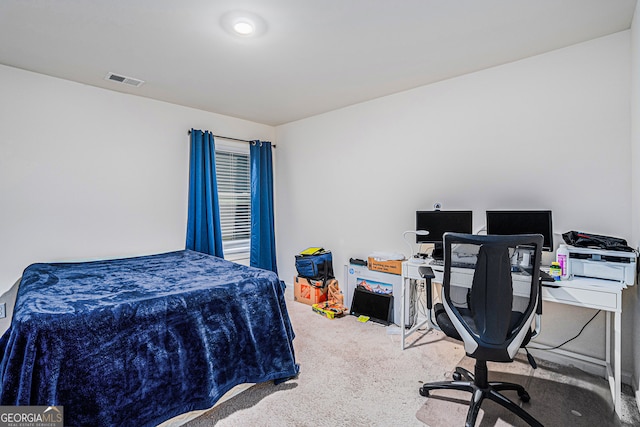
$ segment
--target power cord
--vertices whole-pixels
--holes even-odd
[[[426,302],[426,283],[422,281],[413,281],[410,289],[409,306],[415,308],[409,312],[410,322],[412,324],[417,324],[421,314],[425,318],[429,317],[431,320],[431,312],[427,309]],[[429,326],[424,327],[419,330],[423,330]],[[424,294],[425,299],[421,298]]]
[[[546,351],[560,348],[561,347],[579,337],[584,330],[595,318],[601,311],[602,310],[598,310],[591,318],[590,320],[586,322],[578,333],[573,337],[567,340],[560,344],[553,347],[547,347],[531,346],[531,348],[539,350],[546,350]]]

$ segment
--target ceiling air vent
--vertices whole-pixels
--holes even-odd
[[[136,87],[140,87],[144,82],[144,81],[110,72],[106,75],[105,80],[107,80],[124,84]]]

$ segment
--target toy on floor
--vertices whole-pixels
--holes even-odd
[[[339,285],[337,280],[333,279],[328,284],[328,298],[326,302],[317,303],[312,305],[312,310],[330,319],[341,316],[348,311],[344,304],[344,296],[340,290]]]

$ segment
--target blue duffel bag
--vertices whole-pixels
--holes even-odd
[[[332,255],[330,251],[321,250],[313,254],[300,254],[295,256],[295,265],[299,276],[302,277],[317,280],[323,280],[324,283],[329,279],[334,278],[334,275],[332,261]]]

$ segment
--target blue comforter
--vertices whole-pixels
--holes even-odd
[[[275,273],[233,263],[211,256],[187,250],[138,258],[80,263],[32,264],[25,270],[21,281],[11,326],[0,341],[0,405],[64,405],[65,425],[88,426],[152,426],[183,412],[210,407],[226,392],[238,384],[288,379],[298,374],[292,342],[294,336],[285,304],[283,286]]]

